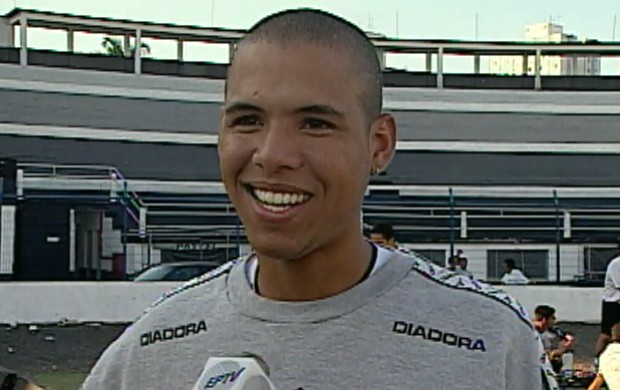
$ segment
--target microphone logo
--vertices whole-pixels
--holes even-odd
[[[207,389],[226,390],[276,390],[268,377],[269,373],[269,369],[264,360],[258,356],[251,354],[245,353],[240,356],[239,355],[232,357],[209,358],[198,381],[194,385],[193,390],[203,390]]]
[[[214,388],[219,385],[224,385],[229,384],[230,386],[222,386],[219,388],[223,390],[230,388],[234,382],[242,375],[246,368],[241,366],[240,364],[231,360],[229,361],[223,361],[218,363],[210,369],[206,371],[204,377],[208,378],[207,379],[204,385],[204,389]]]

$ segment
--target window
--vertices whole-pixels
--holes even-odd
[[[548,272],[549,250],[487,250],[487,280],[491,281],[496,280],[500,280],[505,271],[504,260],[511,258],[527,277],[532,280],[548,280]]]
[[[609,262],[611,260],[620,254],[620,249],[616,248],[608,248],[586,247],[584,249],[584,275],[587,280],[604,280],[606,269]]]
[[[446,250],[430,249],[411,249],[416,255],[425,260],[429,261],[442,267],[445,267],[446,263]]]

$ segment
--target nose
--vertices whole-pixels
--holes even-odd
[[[284,170],[294,170],[302,167],[302,159],[300,146],[299,133],[289,125],[281,122],[279,123],[273,123],[265,129],[254,154],[252,160],[255,165],[261,168],[268,174],[277,173]]]

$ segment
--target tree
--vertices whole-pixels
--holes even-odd
[[[120,57],[134,57],[136,52],[136,46],[130,46],[129,48],[125,48],[120,38],[104,37],[102,43],[106,55]],[[150,53],[150,49],[149,45],[145,43],[141,43],[141,55],[143,56]]]

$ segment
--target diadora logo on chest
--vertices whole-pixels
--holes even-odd
[[[192,335],[196,335],[207,331],[206,321],[202,320],[195,323],[190,323],[168,328],[157,329],[144,333],[140,337],[140,345],[144,347],[158,342],[162,342],[185,338]]]
[[[483,339],[477,339],[445,331],[435,328],[403,321],[394,321],[392,331],[395,333],[423,339],[432,342],[440,343],[449,346],[474,351],[486,352],[486,346]]]

